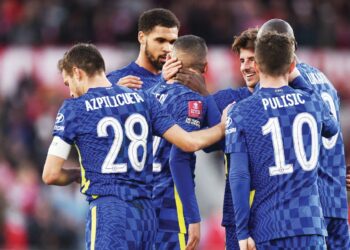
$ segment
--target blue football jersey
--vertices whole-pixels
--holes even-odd
[[[142,92],[138,92],[119,86],[104,88],[92,88],[85,94],[78,98],[65,100],[58,113],[53,133],[54,136],[58,136],[70,144],[75,144],[80,157],[82,180],[81,192],[90,199],[96,196],[114,195],[124,200],[131,200],[139,198],[151,198],[153,179],[152,165],[153,159],[152,134],[160,136],[175,123],[166,111],[160,112],[162,108],[157,99]]]
[[[154,203],[156,208],[159,224],[160,231],[166,231],[186,233],[185,223],[188,224],[181,213],[177,212],[181,210],[178,195],[174,189],[174,184],[169,164],[169,155],[171,150],[172,144],[161,138],[154,139],[154,147],[155,151],[154,158],[154,162],[155,184],[153,192],[154,198]],[[188,131],[198,130],[206,125],[206,121],[207,106],[206,99],[188,88],[179,83],[168,84],[163,81],[157,85],[149,89],[148,92],[156,96],[162,105],[172,116],[180,127]],[[191,168],[194,179],[195,157],[194,153],[191,162]]]
[[[259,90],[250,97],[234,105],[229,114],[226,131],[226,153],[247,153],[251,188],[255,190],[255,196],[250,210],[249,225],[250,234],[256,242],[264,242],[272,239],[311,234],[323,235],[327,234],[324,223],[322,210],[319,197],[317,182],[318,157],[321,140],[321,130],[330,129],[329,135],[336,133],[336,124],[331,122],[329,111],[317,96],[286,86],[281,88],[263,88]]]
[[[131,62],[130,64],[118,70],[113,71],[108,74],[107,76],[108,80],[113,84],[116,84],[119,80],[121,78],[130,75],[136,76],[141,78],[142,82],[143,80],[142,90],[146,90],[158,83],[162,79],[161,74],[154,74],[146,69],[140,66],[134,62]]]
[[[337,134],[330,139],[322,138],[321,149],[319,160],[320,161],[319,176],[319,186],[320,198],[323,211],[325,217],[331,217],[347,219],[348,217],[347,193],[346,188],[346,168],[343,137],[340,129]],[[339,122],[340,101],[336,90],[332,84],[322,72],[315,68],[304,63],[299,63],[297,67],[306,81],[311,86],[313,90],[317,92],[328,105]]]
[[[230,104],[234,102],[238,102],[248,97],[252,94],[247,87],[243,87],[236,89],[227,89],[221,90],[213,94],[216,103],[221,113],[222,113],[225,108]],[[230,154],[225,154],[226,179],[224,197],[223,209],[223,213],[222,226],[234,226],[235,222],[234,217],[235,217],[234,212],[230,187],[228,175],[230,166]]]

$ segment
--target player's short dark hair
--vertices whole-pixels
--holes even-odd
[[[104,60],[102,56],[98,50],[95,45],[87,43],[79,43],[75,45],[64,54],[63,58],[58,61],[58,68],[61,73],[64,69],[70,76],[72,74],[72,70],[74,66],[79,68],[85,71],[88,76],[92,76],[97,73],[104,72],[105,70],[105,64]]]
[[[155,26],[160,26],[164,27],[169,28],[177,27],[179,30],[180,26],[180,23],[175,14],[170,11],[171,10],[160,8],[153,8],[155,9],[148,10],[142,13],[139,18],[138,23],[138,31],[143,31],[141,32],[147,33],[151,32]]]
[[[260,37],[256,40],[255,51],[255,60],[257,63],[261,72],[273,76],[279,76],[287,73],[292,62],[294,58],[294,39],[286,34],[280,34],[274,31],[272,33],[271,31],[266,33]]]
[[[208,50],[206,43],[204,39],[198,36],[192,35],[185,35],[180,37],[175,41],[173,46],[175,51],[180,51],[184,53],[192,59],[187,62],[183,62],[183,66],[193,68],[201,72],[203,72],[206,64],[206,58]],[[188,65],[184,64],[188,63]]]
[[[254,51],[256,38],[257,38],[258,29],[256,28],[249,28],[241,33],[239,36],[234,36],[234,39],[232,45],[232,50],[237,53],[239,54],[241,49],[249,49]]]

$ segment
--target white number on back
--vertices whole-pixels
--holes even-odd
[[[147,139],[149,131],[148,125],[146,119],[142,115],[138,114],[131,114],[127,119],[124,126],[126,135],[129,139],[131,141],[129,145],[128,152],[128,157],[131,164],[135,171],[142,171],[144,167],[146,159],[147,153]],[[110,127],[114,130],[114,137],[113,142],[109,151],[102,165],[102,173],[125,173],[127,170],[127,163],[115,163],[117,157],[121,148],[124,139],[123,134],[123,129],[119,121],[112,117],[106,117],[101,119],[97,125],[97,133],[98,137],[108,137],[108,133],[107,128]],[[139,123],[141,128],[141,134],[137,134],[134,129],[136,123]],[[142,146],[143,152],[140,162],[138,156],[138,148]]]
[[[314,117],[308,113],[301,113],[296,116],[293,122],[292,131],[293,129],[293,143],[296,156],[299,163],[303,170],[310,171],[314,169],[317,165],[318,158],[319,152],[319,143],[318,138],[317,123]],[[272,141],[273,145],[275,162],[276,165],[269,168],[269,172],[270,176],[286,174],[293,172],[293,164],[286,164],[285,159],[284,147],[282,137],[281,129],[279,121],[277,117],[274,117],[269,119],[267,123],[262,127],[262,131],[263,135],[271,134]],[[302,133],[302,129],[305,124],[309,127],[311,135],[311,155],[309,161],[306,157]]]
[[[157,136],[153,136],[153,156],[154,158],[156,154],[162,138]],[[153,172],[161,172],[161,167],[162,169],[161,163],[155,162],[153,159]]]

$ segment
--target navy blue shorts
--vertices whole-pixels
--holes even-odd
[[[156,234],[156,221],[154,209],[150,200],[123,201],[116,197],[109,196],[107,197],[100,197],[90,203],[86,226],[86,249],[92,250],[125,249],[142,249],[149,250],[153,249],[154,242]]]
[[[186,234],[176,232],[158,231],[156,237],[155,249],[158,250],[164,249],[169,250],[185,250],[188,238],[187,239],[188,235]]]

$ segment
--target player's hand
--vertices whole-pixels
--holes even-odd
[[[256,249],[255,240],[254,242],[253,238],[249,237],[247,241],[248,250],[256,250]]]
[[[240,250],[256,250],[256,247],[255,242],[250,236],[249,238],[242,240],[239,241],[239,244]]]
[[[348,165],[346,171],[346,187],[349,192],[350,190],[350,165]]]
[[[248,239],[243,239],[245,240],[239,240],[239,246],[240,250],[248,250]]]
[[[143,83],[140,78],[136,76],[129,75],[121,78],[120,78],[117,84],[122,86],[134,89],[141,89]]]
[[[171,58],[170,54],[167,54],[166,61],[162,69],[162,77],[167,81],[174,77],[182,66],[181,60],[180,62],[177,58]]]
[[[206,88],[205,78],[204,78],[203,74],[199,74],[195,72],[188,69],[180,69],[178,73],[176,74],[175,79],[192,90],[204,96],[210,95]]]
[[[197,249],[199,243],[200,237],[200,223],[192,223],[194,224],[189,224],[188,233],[188,241],[186,246],[186,250],[192,250]]]

